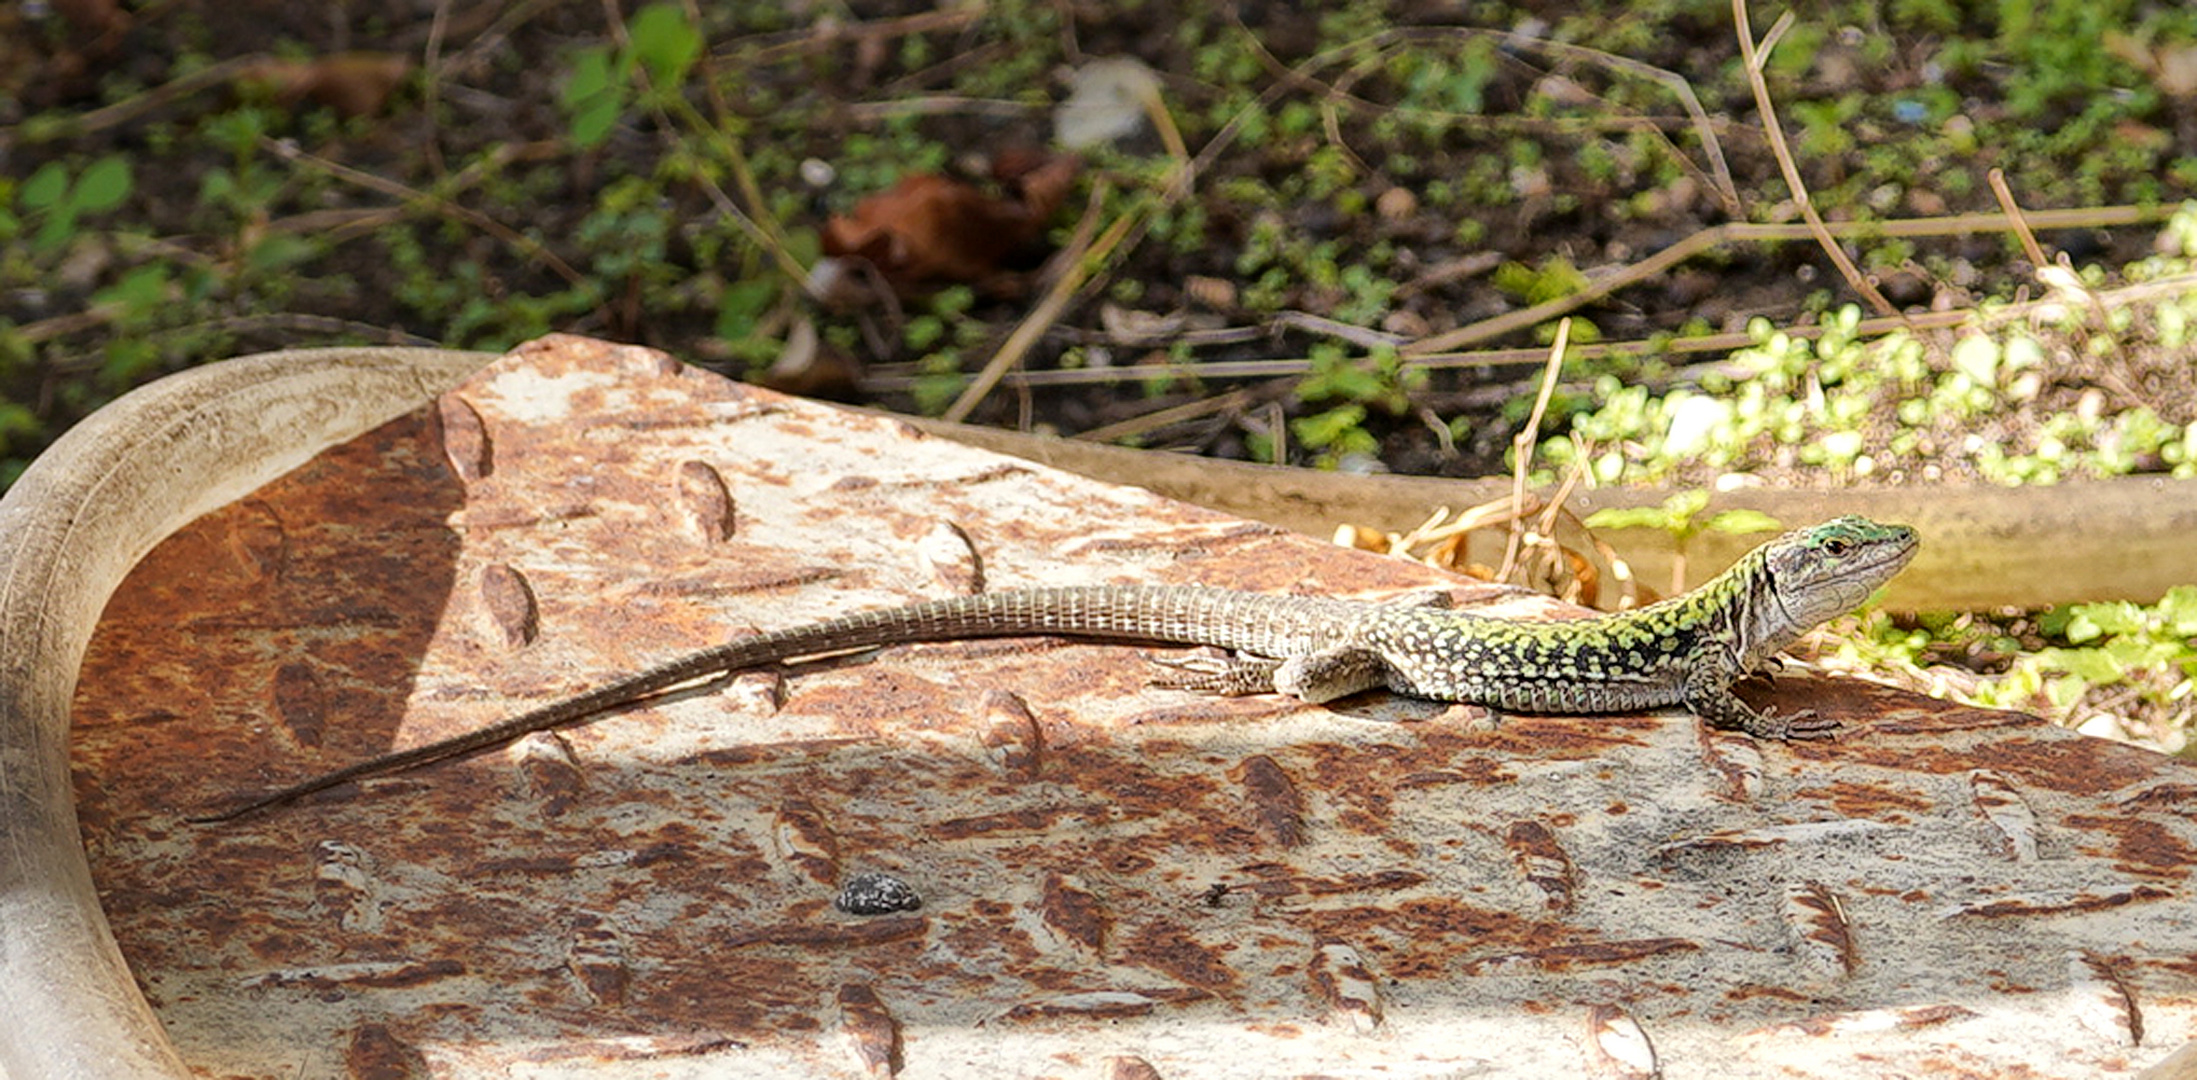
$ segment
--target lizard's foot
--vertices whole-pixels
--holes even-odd
[[[1163,667],[1173,669],[1180,674],[1153,678],[1151,686],[1221,696],[1245,696],[1275,692],[1274,673],[1281,666],[1281,661],[1251,657],[1228,658],[1192,655],[1172,658],[1154,658],[1152,662]]]
[[[1738,725],[1738,729],[1755,738],[1779,740],[1815,740],[1835,737],[1841,726],[1837,720],[1821,716],[1810,708],[1787,714],[1781,714],[1766,710],[1748,717]]]

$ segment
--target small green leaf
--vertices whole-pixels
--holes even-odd
[[[2170,589],[2159,603],[2158,610],[2166,632],[2178,638],[2197,637],[2197,586],[2183,585]]]
[[[2176,643],[2162,642],[2132,636],[2116,638],[2102,645],[2102,650],[2125,671],[2165,668],[2180,650]]]
[[[1616,530],[1638,528],[1668,529],[1672,517],[1663,507],[1630,507],[1626,508],[1606,508],[1593,512],[1584,521],[1586,528]]]
[[[609,95],[593,99],[575,111],[570,124],[570,131],[574,144],[581,149],[591,148],[603,142],[615,125],[623,110],[621,102]]]
[[[728,285],[719,299],[715,332],[717,337],[725,339],[742,339],[754,334],[764,314],[776,299],[777,287],[768,279],[757,278],[739,281]]]
[[[908,320],[903,329],[903,341],[910,350],[917,351],[928,350],[945,336],[945,322],[934,315],[921,315]]]
[[[687,21],[682,9],[676,4],[654,4],[637,13],[628,25],[628,36],[634,59],[645,68],[657,89],[669,90],[683,83],[688,70],[701,52],[702,42],[700,35]]]
[[[1995,385],[2001,357],[1999,345],[1983,333],[1975,333],[1964,338],[1955,345],[1951,353],[1951,360],[1955,369],[1965,375],[1978,386],[1990,387]]]
[[[254,272],[269,272],[276,271],[312,258],[317,253],[316,244],[303,237],[286,233],[270,233],[249,251],[245,265]]]
[[[70,198],[77,210],[84,213],[95,213],[113,209],[125,200],[132,189],[132,175],[128,161],[120,155],[109,155],[92,163],[79,178]]]
[[[99,291],[92,296],[96,305],[117,304],[123,309],[125,317],[140,317],[157,311],[169,301],[170,268],[165,263],[154,263],[131,270],[113,285]]]
[[[2076,609],[2077,623],[2070,623],[2070,642],[2080,643],[2081,639],[2074,637],[2076,625],[2086,622],[2092,637],[2100,634],[2115,635],[2139,633],[2146,629],[2147,619],[2144,611],[2132,603],[2122,601],[2114,602],[2078,605]]]
[[[1343,405],[1323,412],[1300,418],[1291,422],[1290,427],[1300,442],[1313,449],[1325,449],[1342,443],[1350,433],[1358,428],[1365,418],[1367,410],[1357,405]]]
[[[575,109],[608,92],[611,86],[611,63],[609,51],[599,48],[591,48],[580,52],[574,58],[572,71],[560,95],[560,102],[570,109]]]
[[[76,222],[73,209],[65,204],[56,207],[47,216],[33,241],[33,246],[42,251],[49,251],[61,247],[74,235]]]
[[[42,429],[43,425],[36,413],[29,408],[14,402],[0,401],[0,447],[8,446],[10,438],[25,435],[34,435]]]
[[[1711,517],[1704,526],[1707,530],[1733,535],[1742,535],[1781,530],[1782,525],[1776,518],[1755,510],[1741,509],[1721,512]]]
[[[2039,654],[2039,662],[2046,667],[2063,671],[2083,682],[2093,685],[2105,685],[2120,681],[2124,673],[2122,666],[2110,655],[2100,649],[2048,649]]]
[[[1707,506],[1710,495],[1705,489],[1689,489],[1673,494],[1664,501],[1663,507],[1673,520],[1681,524],[1690,523],[1691,519]]]
[[[601,144],[625,108],[624,86],[614,71],[611,57],[607,50],[597,48],[583,51],[575,57],[573,70],[561,94],[561,101],[570,115],[569,129],[573,142],[583,150]]]
[[[18,194],[19,203],[27,210],[43,210],[57,205],[68,190],[68,175],[65,166],[55,161],[49,161],[32,174],[22,185]]]

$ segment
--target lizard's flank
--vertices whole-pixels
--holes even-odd
[[[462,735],[381,755],[189,820],[224,821],[361,778],[387,774],[501,745],[530,733],[568,725],[688,682],[750,668],[904,643],[1031,635],[1219,646],[1239,653],[1236,659],[1162,685],[1228,695],[1280,692],[1317,704],[1372,689],[1519,712],[1605,714],[1681,705],[1713,725],[1768,739],[1828,737],[1837,723],[1807,713],[1779,717],[1756,711],[1732,693],[1734,683],[1762,669],[1805,632],[1858,606],[1910,562],[1920,543],[1912,528],[1848,516],[1777,537],[1692,592],[1632,611],[1549,624],[1500,620],[1435,606],[1264,594],[1191,586],[1104,586],[1041,588],[978,594],[859,613],[734,640]]]

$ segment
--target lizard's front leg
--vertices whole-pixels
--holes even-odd
[[[1688,679],[1682,691],[1684,706],[1714,727],[1743,732],[1756,738],[1777,740],[1830,738],[1840,726],[1836,720],[1817,716],[1811,709],[1787,715],[1755,710],[1734,694],[1729,681],[1718,677]]]

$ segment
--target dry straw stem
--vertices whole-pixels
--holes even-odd
[[[1155,216],[1189,196],[1205,163],[1237,135],[1250,109],[1238,114],[1193,158],[1156,87],[1143,94],[1143,108],[1174,162],[1156,199],[1122,213],[1087,250],[1078,250],[1073,243],[1054,263],[1061,269],[1044,296],[942,417],[955,422],[968,416],[1059,320],[1072,303],[1086,299],[1107,280],[1106,265],[1117,253],[1126,253],[1148,232]],[[1079,241],[1100,209],[1107,186],[1102,182],[1095,186],[1087,214],[1076,235]]]
[[[1763,70],[1771,48],[1795,20],[1790,10],[1779,16],[1758,51],[1748,17],[1747,0],[1732,0],[1735,28],[1743,61],[1773,155],[1800,211],[1820,245],[1852,287],[1872,304],[1880,314],[1896,317],[1901,313],[1859,270],[1832,237],[1814,206],[1783,134]]]
[[[962,394],[941,416],[949,422],[961,422],[998,385],[1002,377],[1023,359],[1066,309],[1078,288],[1114,253],[1140,217],[1133,211],[1118,216],[1094,242],[1089,235],[1102,210],[1109,187],[1103,180],[1093,187],[1087,210],[1069,247],[1059,256],[1061,271],[1040,301],[1019,324]]]
[[[1534,448],[1538,442],[1540,425],[1554,391],[1570,335],[1571,320],[1567,318],[1558,323],[1554,339],[1548,351],[1540,386],[1532,409],[1513,439],[1514,472],[1512,497],[1514,505],[1524,507],[1528,492],[1527,480]],[[1498,571],[1498,578],[1507,580],[1517,565],[1521,545],[1524,539],[1524,530],[1517,521],[1513,521],[1509,533],[1503,562]]]

